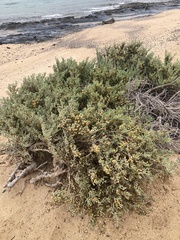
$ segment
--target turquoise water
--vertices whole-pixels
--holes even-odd
[[[52,18],[68,16],[72,15],[77,17],[87,15],[94,12],[103,10],[117,8],[121,4],[133,2],[152,2],[152,0],[87,0],[30,0],[0,0],[0,22],[21,21],[25,21],[33,19],[46,18]],[[162,2],[162,0],[153,0],[153,2]]]

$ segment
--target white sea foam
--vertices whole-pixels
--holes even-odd
[[[117,8],[121,5],[119,4],[114,4],[106,6],[95,7],[91,8],[90,11],[90,12],[94,13],[93,12],[103,11],[108,10],[112,10]]]
[[[42,19],[52,19],[59,18],[63,17],[63,14],[51,14],[53,15],[48,15],[42,16]]]

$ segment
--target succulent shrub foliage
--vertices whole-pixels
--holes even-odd
[[[54,200],[60,203],[67,202],[78,211],[83,210],[95,219],[100,216],[106,215],[116,218],[125,210],[132,209],[141,209],[144,204],[144,190],[147,182],[155,175],[162,176],[167,176],[165,152],[163,145],[169,140],[167,132],[158,129],[154,131],[151,127],[151,123],[155,120],[155,114],[151,114],[142,117],[143,108],[136,112],[136,96],[139,92],[144,93],[151,87],[158,90],[152,91],[154,95],[159,94],[162,86],[171,86],[170,91],[166,95],[169,99],[179,90],[179,80],[180,66],[178,62],[172,63],[171,58],[167,55],[164,63],[150,53],[139,43],[136,43],[115,45],[98,52],[95,60],[91,61],[87,60],[79,63],[71,59],[67,60],[57,61],[54,67],[54,72],[48,76],[44,75],[32,76],[25,79],[21,87],[14,85],[9,86],[9,97],[2,99],[0,110],[0,127],[1,133],[8,137],[11,143],[11,154],[23,163],[25,167],[35,161],[37,168],[41,168],[43,173],[34,178],[31,182],[36,182],[41,179],[52,186],[59,187],[53,196]]]

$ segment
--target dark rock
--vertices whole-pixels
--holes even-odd
[[[102,21],[102,25],[107,24],[113,24],[115,22],[114,18],[113,18],[106,20]]]

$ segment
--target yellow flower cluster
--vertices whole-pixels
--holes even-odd
[[[37,107],[38,103],[39,105],[39,100],[38,99],[34,99],[33,101],[32,99],[32,105],[34,108]]]
[[[108,167],[109,166],[105,166],[104,165],[103,170],[107,175],[109,175],[111,171],[110,170]]]
[[[94,144],[93,144],[91,148],[91,152],[99,153],[100,151],[100,149],[98,145]]]
[[[72,150],[72,153],[74,157],[81,157],[81,153],[77,150]]]

